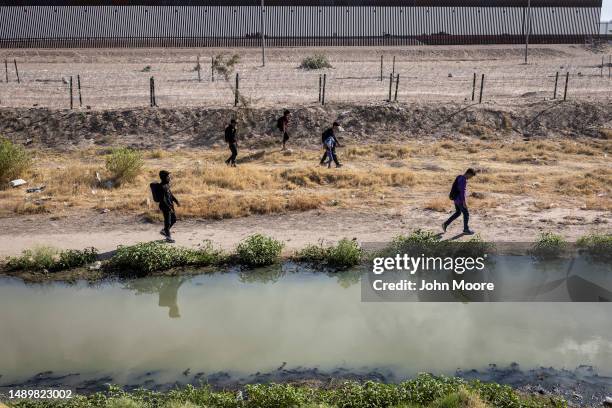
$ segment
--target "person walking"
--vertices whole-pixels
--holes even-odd
[[[236,158],[238,153],[237,148],[237,134],[236,123],[237,123],[235,119],[231,119],[230,123],[225,129],[225,140],[228,144],[231,154],[231,156],[225,161],[226,165],[231,165],[232,167],[236,167]]]
[[[180,203],[172,193],[170,188],[171,176],[169,172],[162,169],[159,173],[160,181],[160,194],[159,207],[162,212],[164,220],[164,228],[160,232],[161,235],[165,236],[168,243],[172,243],[176,242],[172,238],[170,230],[176,222],[176,215],[174,205],[180,206]]]
[[[286,150],[286,143],[289,139],[288,129],[289,125],[289,121],[291,116],[291,112],[289,110],[285,110],[283,116],[279,117],[277,121],[277,127],[281,133],[282,135],[282,150]]]
[[[329,128],[322,133],[322,145],[325,150],[323,155],[320,161],[320,165],[325,165],[327,161],[328,167],[332,166],[331,165],[332,159],[337,168],[342,167],[338,160],[336,153],[336,146],[340,146],[336,136],[337,131],[338,132],[342,130],[338,122],[334,122],[331,128]]]
[[[463,234],[470,235],[475,234],[469,227],[469,213],[467,205],[467,186],[468,180],[476,175],[476,171],[472,168],[468,168],[465,173],[456,177],[453,183],[449,197],[450,199],[454,201],[455,207],[455,213],[450,216],[449,219],[442,224],[443,233],[445,232],[451,223],[463,213],[463,226],[464,224]]]

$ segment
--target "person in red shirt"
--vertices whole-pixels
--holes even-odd
[[[475,233],[469,229],[469,213],[467,205],[467,183],[469,179],[476,175],[476,171],[469,167],[464,174],[456,177],[450,192],[449,198],[453,200],[455,205],[455,213],[446,221],[442,225],[443,231],[446,232],[447,227],[457,218],[463,213],[463,219],[464,229],[463,234],[470,235]]]

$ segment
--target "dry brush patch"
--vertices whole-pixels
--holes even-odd
[[[23,188],[0,190],[0,199],[4,204],[0,210],[0,216],[5,217],[20,214],[52,213],[58,217],[74,209],[111,210],[141,215],[149,219],[158,219],[157,206],[150,199],[149,183],[157,180],[160,168],[170,170],[174,176],[173,190],[182,202],[180,216],[216,219],[317,209],[333,206],[345,208],[386,209],[394,210],[412,206],[425,210],[444,212],[452,210],[452,204],[448,199],[448,191],[455,176],[469,167],[476,167],[479,173],[470,183],[470,206],[481,211],[487,211],[514,197],[531,198],[531,211],[545,211],[551,202],[560,207],[607,211],[611,209],[612,171],[606,161],[611,142],[604,140],[544,140],[533,142],[518,140],[461,140],[450,139],[435,141],[419,140],[406,145],[373,144],[351,146],[338,151],[345,164],[343,169],[329,169],[317,166],[321,152],[316,149],[299,149],[288,154],[275,150],[241,150],[238,168],[229,168],[222,164],[228,151],[218,149],[173,151],[157,149],[141,152],[144,161],[142,170],[134,180],[117,187],[107,184],[112,177],[104,167],[109,149],[89,149],[66,153],[47,151],[34,152],[32,166],[25,175],[29,187],[46,186],[43,192],[28,194]],[[535,157],[555,159],[542,166],[542,161],[522,160]]]

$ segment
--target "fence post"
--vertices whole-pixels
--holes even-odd
[[[553,99],[556,99],[557,88],[558,84],[559,73],[558,71],[556,72],[555,81],[553,96]]]
[[[609,55],[608,70],[608,74],[609,80],[612,76],[612,55]]]
[[[239,75],[240,74],[236,73],[236,77],[235,82],[236,80],[235,87],[235,101],[234,106],[238,106],[239,98]]]
[[[70,107],[71,111],[73,108],[73,78],[74,77],[70,76],[69,85]]]
[[[472,96],[471,100],[474,101],[475,99],[476,80],[476,73],[474,73],[473,78],[473,83]]]
[[[149,85],[150,95],[150,107],[153,107],[153,88],[152,77],[150,77]]]
[[[485,74],[482,74],[481,81],[480,91],[479,98],[479,105],[482,102],[482,98],[483,94],[484,84]]]
[[[7,84],[9,80],[8,77],[8,64],[6,58],[4,62],[5,64],[5,72],[6,82]]]
[[[14,60],[14,64],[17,78],[17,82],[20,83],[20,79],[17,63],[15,58]]]
[[[392,74],[395,75],[395,62],[396,58],[397,57],[393,56],[392,69]]]
[[[399,80],[400,76],[401,75],[397,74],[396,79],[396,85],[395,90],[394,101],[397,102],[398,90],[399,84]]]
[[[155,88],[154,77],[151,77],[150,80],[150,87],[151,103],[151,107],[153,107],[157,106],[156,101]]]
[[[319,104],[321,101],[322,93],[322,76],[320,73],[319,78],[319,92],[318,100]]]
[[[380,80],[382,83],[383,79],[383,55],[381,55],[380,70]]]
[[[214,58],[215,57],[211,56],[211,82],[214,82],[215,78],[214,80]]]
[[[200,57],[198,54],[197,61],[197,67],[198,82],[201,82],[201,68],[200,61]]]
[[[390,78],[389,87],[389,91],[388,102],[391,102],[392,100],[392,88],[393,78],[393,74],[391,73],[389,77]]]
[[[325,105],[325,101],[326,87],[326,74],[323,74],[323,78],[322,95],[321,104],[324,105]]]
[[[563,100],[565,101],[566,99],[568,86],[569,76],[569,72],[566,73],[566,78],[564,91],[564,95]]]
[[[603,73],[604,61],[604,56],[602,56],[602,60],[600,72],[600,76],[603,77]]]
[[[81,86],[80,75],[77,75],[77,84],[79,96],[79,106],[82,107],[82,99]]]

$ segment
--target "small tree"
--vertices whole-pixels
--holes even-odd
[[[20,176],[31,167],[31,159],[29,154],[24,147],[17,145],[6,139],[0,139],[0,188],[5,188],[9,181]]]
[[[132,181],[141,173],[144,162],[140,152],[127,148],[117,148],[112,151],[110,155],[106,159],[106,168],[111,174],[112,179],[118,184],[128,183]]]

